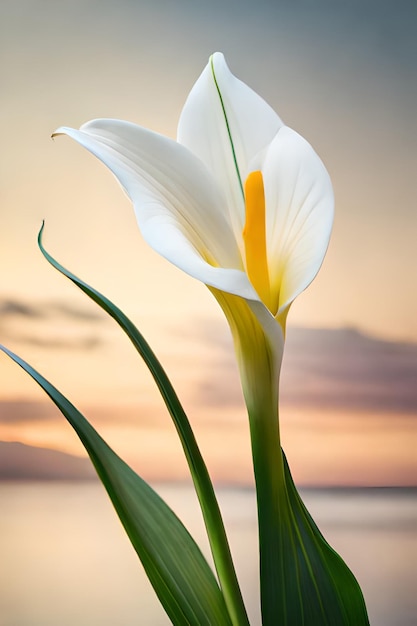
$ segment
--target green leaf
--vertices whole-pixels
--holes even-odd
[[[221,514],[210,477],[192,430],[191,426],[177,395],[164,370],[148,344],[134,324],[114,303],[59,264],[45,249],[42,244],[43,224],[38,237],[39,248],[46,259],[51,265],[70,280],[114,319],[127,335],[149,369],[165,402],[174,423],[184,451],[200,504],[219,581],[232,624],[236,626],[249,626],[248,619],[233,563]]]
[[[173,623],[180,626],[189,625],[199,626],[206,625],[230,626],[230,621],[223,597],[214,575],[199,548],[179,519],[151,487],[144,481],[113,451],[75,407],[52,385],[26,362],[1,345],[3,351],[26,371],[43,389],[61,411],[77,433],[88,453],[102,482],[108,493],[123,525],[165,610]]]
[[[290,566],[296,558],[297,564],[296,574],[297,586],[287,586],[286,592],[287,624],[311,625],[370,626],[363,595],[356,578],[342,559],[331,547],[324,538],[305,506],[294,484],[285,454],[282,450],[287,500],[282,504],[281,533],[284,543],[284,558]]]

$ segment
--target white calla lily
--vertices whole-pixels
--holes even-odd
[[[283,352],[286,316],[293,300],[311,283],[321,266],[328,244],[333,218],[333,194],[330,179],[322,162],[307,142],[286,125],[263,99],[231,74],[222,55],[216,52],[212,57],[191,91],[180,117],[177,142],[131,123],[106,119],[90,121],[78,130],[62,127],[54,134],[67,134],[97,156],[114,174],[133,202],[140,229],[150,246],[184,271],[206,284],[217,299],[227,318],[233,335],[249,418],[258,509],[262,616],[264,626],[299,624],[369,624],[358,585],[351,573],[325,542],[298,496],[281,449],[278,416],[278,382]],[[219,576],[233,624],[246,624],[246,617],[237,610],[221,566]]]
[[[67,134],[91,151],[111,169],[133,202],[141,232],[151,247],[183,270],[214,289],[239,296],[252,303],[262,301],[269,313],[284,324],[286,311],[293,300],[312,281],[320,266],[327,247],[333,216],[333,195],[329,177],[321,161],[306,141],[286,126],[263,99],[231,74],[222,55],[216,52],[212,57],[189,95],[180,118],[177,142],[128,122],[104,119],[87,123],[78,130],[62,127],[54,134]],[[245,184],[255,172],[261,172],[264,191],[245,192]],[[255,196],[254,216],[247,223],[248,192]],[[269,294],[265,296],[257,283],[266,272]],[[259,242],[258,231],[265,233],[265,243]],[[267,312],[260,313],[261,307],[255,306],[256,311],[265,320]],[[255,277],[249,268],[255,266]]]

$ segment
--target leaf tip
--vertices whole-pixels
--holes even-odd
[[[45,225],[45,219],[43,219],[42,222],[41,227],[38,234],[38,244],[41,250],[42,250],[43,246],[42,245],[42,238],[43,232]]]

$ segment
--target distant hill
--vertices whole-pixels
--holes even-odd
[[[33,447],[16,442],[0,442],[0,480],[91,480],[96,478],[96,473],[89,459],[85,459],[49,449]]]

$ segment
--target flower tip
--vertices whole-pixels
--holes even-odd
[[[225,62],[225,58],[223,53],[218,51],[216,51],[210,55],[209,62],[209,63],[213,64],[214,62],[218,62],[220,61]]]
[[[51,139],[53,139],[58,136],[67,134],[66,131],[67,130],[66,127],[58,127],[51,135]]]

